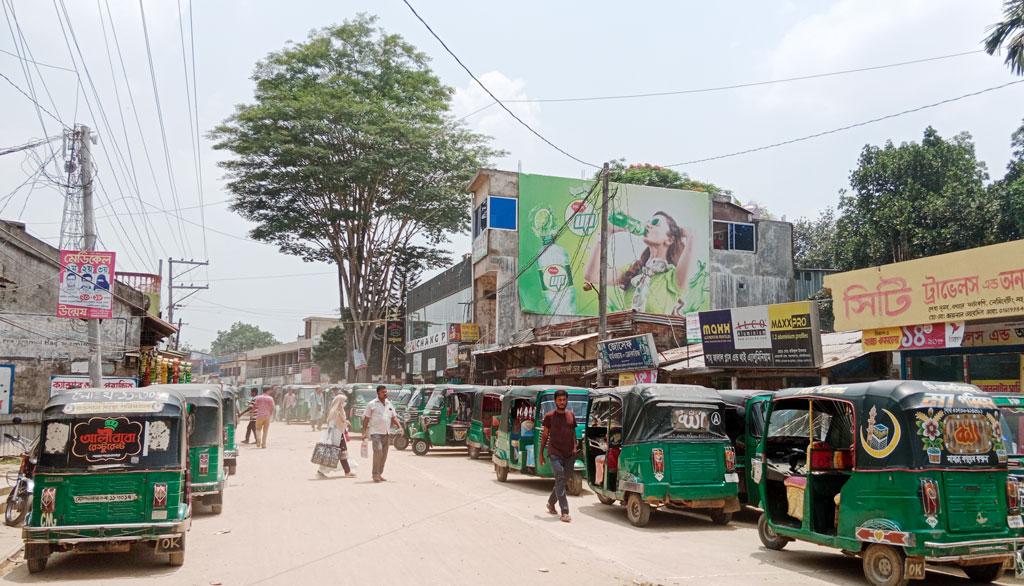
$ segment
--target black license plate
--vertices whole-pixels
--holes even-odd
[[[180,535],[165,536],[158,539],[156,543],[156,553],[166,553],[182,551],[184,547],[184,536],[179,534]]]

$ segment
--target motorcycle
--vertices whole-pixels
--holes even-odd
[[[7,499],[4,520],[6,525],[14,527],[19,526],[24,520],[32,505],[32,498],[34,486],[33,473],[37,461],[34,453],[35,441],[29,441],[16,432],[13,434],[4,432],[4,437],[17,444],[22,448],[21,460],[18,473]],[[16,425],[22,422],[19,417],[12,421]]]

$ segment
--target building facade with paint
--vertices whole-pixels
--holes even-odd
[[[461,261],[425,282],[409,291],[406,301],[405,342],[405,380],[410,383],[435,382],[463,382],[467,379],[469,366],[469,354],[466,345],[476,341],[479,336],[473,322],[472,266],[470,257],[466,254]]]

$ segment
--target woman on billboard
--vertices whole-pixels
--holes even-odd
[[[609,286],[608,311],[635,310],[641,312],[666,315],[675,313],[686,293],[687,279],[692,258],[692,248],[688,231],[666,212],[658,211],[645,223],[620,212],[613,212],[609,218],[609,234],[628,232],[641,239],[646,247],[634,261],[618,268],[609,266],[608,280]],[[585,272],[585,279],[593,285],[600,280],[600,237],[596,236],[593,242]]]

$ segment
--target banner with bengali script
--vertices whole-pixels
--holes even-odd
[[[116,252],[60,250],[60,260],[58,302],[56,313],[57,317],[87,319],[112,319],[112,292],[114,285]]]
[[[965,327],[963,322],[953,322],[884,328],[879,328],[862,331],[862,347],[865,352],[914,350],[929,349],[956,348],[961,346],[965,335]]]
[[[1010,242],[893,264],[825,276],[825,286],[832,290],[836,330],[860,330],[921,324],[1002,318],[1024,315],[1024,240]]]
[[[973,324],[966,327],[962,347],[979,347],[1024,345],[1024,321],[978,324]]]

